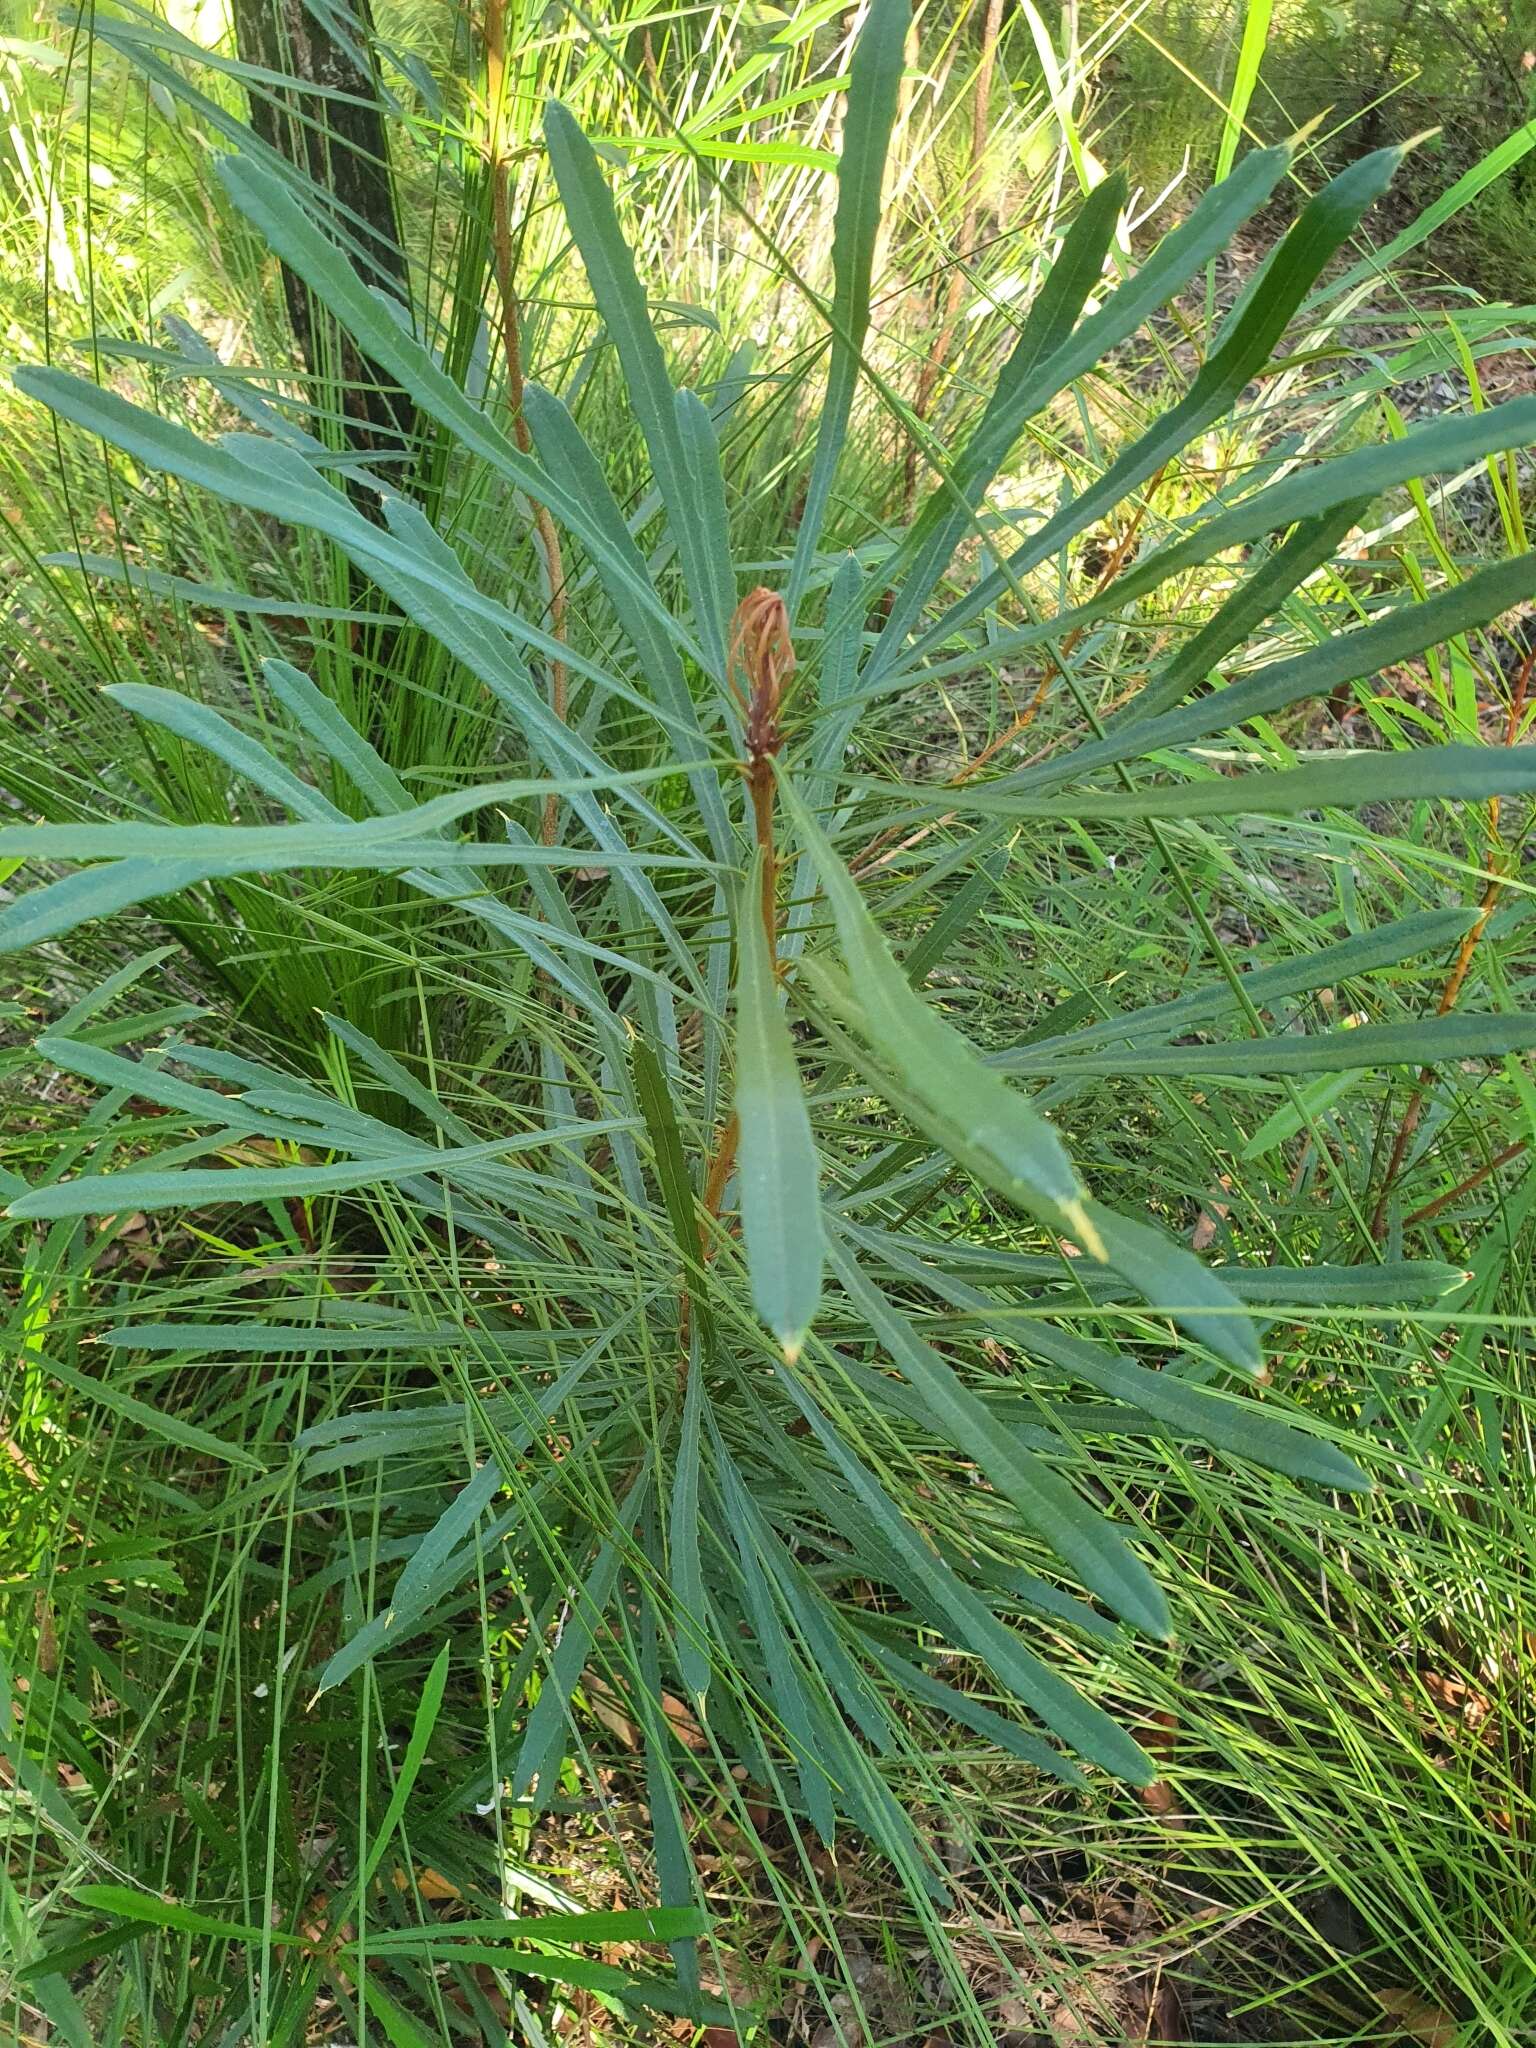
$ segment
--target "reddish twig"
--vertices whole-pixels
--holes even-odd
[[[1530,1139],[1522,1138],[1503,1149],[1446,1194],[1424,1205],[1405,1219],[1404,1228],[1410,1228],[1433,1220],[1463,1196],[1475,1189],[1501,1168],[1529,1149]]]
[[[1371,1235],[1378,1240],[1384,1237],[1391,1194],[1422,1116],[1427,1092],[1436,1075],[1432,1067],[1421,1068],[1398,1127],[1383,1177],[1381,1190],[1371,1221]],[[1441,994],[1435,1015],[1443,1017],[1455,1007],[1470,971],[1477,948],[1501,896],[1505,877],[1495,872],[1486,885],[1474,923],[1462,941]],[[1535,646],[1525,656],[1516,677],[1506,715],[1504,745],[1513,745],[1523,713],[1536,657]],[[1489,826],[1494,848],[1498,848],[1501,807],[1498,795],[1489,798]],[[1413,1221],[1424,1218],[1421,1210]]]

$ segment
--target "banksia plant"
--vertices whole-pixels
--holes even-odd
[[[290,1391],[237,1439],[184,1442],[303,1511],[285,1573],[282,1704],[415,1696],[418,1770],[455,1666],[489,1688],[487,1731],[428,1786],[403,1770],[387,1810],[419,1864],[446,1862],[470,1817],[549,1803],[596,1701],[642,1758],[671,1974],[593,1978],[610,2000],[718,2015],[702,1987],[691,1842],[701,1802],[739,1783],[785,1819],[793,1857],[857,1833],[931,1906],[948,1880],[912,1797],[933,1721],[946,1717],[1062,1787],[1154,1777],[1116,1661],[1129,1637],[1170,1634],[1169,1583],[1145,1558],[1132,1505],[1095,1485],[1092,1445],[1114,1443],[1154,1476],[1182,1444],[1273,1474],[1289,1514],[1368,1481],[1337,1429],[1260,1387],[1274,1308],[1361,1300],[1361,1274],[1329,1259],[1285,1272],[1199,1256],[1161,1224],[1155,1172],[1105,1201],[1073,1125],[1096,1076],[1289,1076],[1495,1058],[1536,1038],[1519,1013],[1269,1036],[1260,1007],[1457,943],[1477,910],[1436,909],[1128,1011],[1112,1001],[1013,1047],[978,1047],[926,979],[984,904],[1019,835],[1132,829],[1178,884],[1187,824],[1519,796],[1536,787],[1536,749],[1468,744],[1212,767],[1211,743],[1491,621],[1536,591],[1532,556],[1485,568],[1281,660],[1251,659],[1251,643],[1387,490],[1530,442],[1536,401],[1518,400],[1314,461],[1290,454],[1214,491],[1154,540],[1121,548],[1087,594],[1047,604],[1040,579],[1222,421],[1268,364],[1399,161],[1390,149],[1355,164],[1307,202],[1175,402],[1026,533],[981,523],[1022,436],[1199,278],[1287,175],[1285,148],[1252,153],[1136,265],[1116,264],[1121,181],[1087,191],[968,433],[945,447],[909,417],[930,482],[906,527],[850,532],[836,483],[862,405],[881,186],[911,13],[907,0],[873,0],[851,66],[826,320],[829,363],[797,516],[774,561],[739,560],[710,399],[676,387],[597,154],[562,104],[545,110],[546,159],[650,465],[651,496],[627,509],[561,395],[530,379],[508,406],[457,381],[397,303],[364,281],[299,184],[239,149],[220,164],[230,201],[480,488],[532,531],[561,593],[559,626],[480,580],[425,504],[304,435],[258,424],[208,440],[126,396],[53,367],[17,372],[24,393],[143,472],[329,542],[361,592],[428,642],[500,726],[505,773],[429,795],[296,664],[266,662],[256,723],[143,683],[113,693],[134,719],[223,764],[242,822],[0,825],[0,859],[22,863],[0,946],[36,948],[137,905],[218,901],[229,879],[371,873],[433,908],[412,944],[448,947],[483,1035],[451,1091],[342,1017],[327,1017],[321,1072],[230,1051],[187,1024],[141,1058],[79,1008],[38,1050],[98,1100],[71,1167],[12,1192],[9,1214],[79,1247],[84,1218],[173,1211],[302,1218],[306,1244],[389,1261],[362,1293],[317,1278],[313,1260],[221,1313],[109,1309],[101,1342],[164,1389],[163,1428],[188,1368],[238,1381],[256,1359]],[[1221,557],[1225,595],[1107,716],[1083,700],[1080,743],[940,786],[884,774],[859,744],[863,718],[1025,654],[1065,693],[1075,638],[1134,622],[1139,599]],[[286,1942],[292,2012],[325,1981],[384,2013],[391,2040],[421,2040],[413,1960],[469,1968],[474,1940],[356,1939],[378,1862],[352,1842],[353,1882]],[[927,941],[899,955],[875,878],[892,846],[914,847],[941,913]],[[1388,1249],[1372,1300],[1431,1298],[1448,1276]],[[382,1362],[383,1401],[350,1396],[362,1361]],[[119,1894],[79,1894],[89,1908],[132,1920]],[[997,1226],[967,1237],[964,1214],[986,1202]],[[491,1964],[532,1967],[503,1932]],[[545,1974],[584,1981],[564,1949]]]

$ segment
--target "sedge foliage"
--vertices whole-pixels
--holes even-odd
[[[24,1734],[5,1740],[43,1916],[16,1933],[22,1989],[67,2037],[149,2038],[140,1955],[183,1935],[180,1997],[213,2039],[298,2040],[319,2015],[405,2043],[503,2023],[487,1998],[565,1986],[631,2026],[648,2010],[728,2022],[695,1859],[738,1772],[787,1827],[789,1875],[762,1873],[789,1925],[826,1848],[861,1842],[935,1934],[955,1899],[927,1746],[977,1737],[1095,1830],[1109,1787],[1158,1775],[1149,1714],[1186,1709],[1166,1660],[1228,1535],[1223,1485],[1277,1528],[1371,1529],[1381,1570],[1401,1469],[1435,1434],[1374,1371],[1308,1407],[1258,1387],[1284,1332],[1342,1314],[1394,1331],[1417,1395],[1437,1306],[1497,1279],[1424,1254],[1391,1187],[1379,1241],[1342,1166],[1351,1086],[1385,1068],[1491,1074],[1536,1038],[1517,1001],[1360,1023],[1297,1008],[1317,989],[1375,993],[1465,942],[1480,913],[1442,891],[1236,970],[1204,897],[1244,832],[1284,860],[1388,844],[1380,806],[1404,806],[1426,844],[1447,802],[1520,814],[1534,755],[1465,725],[1324,759],[1287,745],[1275,719],[1490,627],[1536,587],[1527,552],[1370,601],[1279,652],[1266,639],[1386,491],[1456,476],[1532,441],[1536,405],[1521,399],[1222,479],[1086,586],[1068,568],[1269,373],[1401,158],[1372,153],[1313,196],[1177,392],[1028,520],[991,517],[998,479],[1223,252],[1293,169],[1285,148],[1252,152],[1136,263],[1121,251],[1122,184],[1090,190],[1041,269],[1002,359],[951,436],[906,416],[929,476],[899,527],[850,512],[866,388],[901,406],[873,351],[872,290],[911,8],[875,0],[851,50],[824,321],[826,367],[805,437],[781,434],[773,493],[745,492],[720,446],[776,366],[695,390],[674,382],[673,319],[627,245],[589,124],[551,96],[538,138],[598,326],[567,376],[527,386],[525,451],[464,306],[401,308],[372,285],[334,209],[224,118],[223,197],[416,410],[419,446],[370,463],[329,416],[260,397],[181,344],[242,422],[187,420],[126,382],[35,364],[16,373],[24,398],[116,452],[123,474],[323,564],[336,638],[322,667],[247,642],[249,691],[223,708],[148,677],[111,691],[152,762],[138,816],[47,791],[49,821],[0,824],[0,946],[80,959],[108,919],[152,906],[251,1019],[226,1033],[171,996],[163,950],[117,962],[34,1046],[78,1106],[7,1198],[24,1238],[21,1455],[78,1495],[70,1571],[26,1559],[68,1664],[40,1637],[26,1673]],[[1197,1126],[1209,1176],[1296,1142],[1335,1204],[1301,1257],[1255,1232],[1202,1259],[1170,1229],[1168,1190],[1115,1155],[1091,1104],[1129,1072]],[[619,1730],[645,1781],[645,1912],[512,1914],[534,1816],[568,1810],[592,1713]],[[92,1739],[87,1689],[153,1723],[125,1645],[152,1637],[198,1704],[172,1767],[183,1809],[154,1866],[102,1871],[92,1837],[134,1768]],[[1051,965],[1020,868],[1076,851],[1115,891],[1066,889],[1060,915],[1135,930],[1155,870],[1210,955],[1197,987],[1122,1006],[1098,964]],[[1026,655],[1078,706],[1047,758],[942,782],[892,743],[903,712]],[[239,621],[319,606],[76,545],[68,574]],[[1164,593],[1220,561],[1220,596],[1105,709],[1084,673]],[[47,1386],[92,1405],[113,1446],[157,1445],[157,1476],[96,1487],[41,1422]],[[486,540],[535,504],[560,526],[570,631],[559,637],[536,559],[514,579]],[[197,1233],[183,1271],[105,1282],[109,1247],[165,1214]],[[940,978],[996,915],[985,1034]],[[1020,1040],[1005,1025],[1029,976],[1076,986]],[[231,1716],[244,1831],[232,1831],[208,1774]],[[624,462],[580,418],[591,377],[610,379]],[[233,1585],[266,1594],[257,1635],[214,1633]],[[1228,1792],[1242,1747],[1211,1723],[1200,1768]],[[427,1871],[472,1907],[439,1924],[422,1900]],[[989,2019],[957,1970],[954,2023],[988,2039]],[[1240,1130],[1204,1107],[1228,1083],[1257,1108]],[[163,37],[112,28],[153,77]],[[1287,1536],[1266,1583],[1311,1569]],[[1110,832],[1143,871],[1123,879],[1101,857]],[[557,661],[575,684],[563,718],[544,687]],[[313,1777],[328,1716],[351,1740]],[[1457,1111],[1436,1092],[1421,1146]],[[97,1584],[113,1627],[83,1626]],[[913,946],[909,906],[938,912]]]

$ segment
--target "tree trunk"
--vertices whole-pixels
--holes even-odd
[[[390,175],[386,127],[371,66],[372,23],[369,0],[351,0],[356,50],[337,38],[303,0],[234,0],[233,15],[241,60],[292,77],[302,85],[328,87],[356,98],[322,99],[309,92],[253,87],[249,93],[251,126],[259,138],[302,172],[335,202],[334,228],[351,244],[362,276],[408,302],[408,277]],[[414,405],[329,317],[304,282],[283,265],[285,301],[306,369],[322,391],[327,378],[339,379],[350,445],[369,456],[397,453],[411,444],[416,424]]]

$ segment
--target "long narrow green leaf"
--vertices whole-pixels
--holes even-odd
[[[385,1991],[374,1975],[370,1974],[367,1983],[366,1995],[368,2017],[378,2022],[391,2048],[438,2048],[438,2043],[434,2042],[421,2025]]]
[[[308,821],[349,823],[345,813],[280,762],[265,746],[242,732],[218,712],[175,691],[145,684],[108,684],[103,694],[138,716],[215,755],[265,793]]]
[[[835,1836],[835,1816],[830,1778],[830,1760],[822,1756],[814,1740],[806,1693],[808,1678],[802,1678],[784,1623],[774,1606],[771,1587],[759,1553],[758,1536],[744,1482],[711,1417],[711,1437],[729,1527],[741,1568],[746,1610],[764,1660],[771,1693],[784,1728],[808,1814],[822,1841],[830,1846]]]
[[[1258,1008],[1396,964],[1413,956],[1454,946],[1476,922],[1477,910],[1462,907],[1417,913],[1314,949],[1295,959],[1275,962],[1244,975],[1242,987],[1249,1001]],[[1167,1037],[1199,1027],[1237,1006],[1240,998],[1226,979],[1208,983],[1172,1000],[1122,1013],[1085,1029],[1043,1035],[1003,1053],[990,1055],[990,1062],[1008,1071],[1027,1071],[1041,1062],[1049,1065],[1057,1053],[1078,1052],[1119,1041]]]
[[[462,1488],[412,1551],[388,1604],[353,1633],[327,1660],[316,1683],[316,1695],[335,1689],[386,1647],[408,1641],[438,1605],[473,1581],[477,1563],[521,1519],[522,1507],[507,1510],[482,1527],[481,1522],[501,1484],[501,1472],[495,1460],[487,1460],[466,1487]]]
[[[646,1796],[651,1813],[651,1846],[662,1907],[686,1911],[696,1892],[696,1879],[672,1756],[675,1739],[663,1707],[664,1692],[657,1613],[653,1602],[643,1601],[638,1616],[639,1678],[635,1706],[643,1731]],[[689,1929],[672,1938],[671,1951],[679,1984],[686,1990],[697,1991],[700,1980],[697,1940]],[[662,1559],[653,1517],[647,1517],[642,1535],[651,1569],[660,1572]]]
[[[1235,158],[1245,119],[1259,75],[1268,43],[1274,0],[1247,0],[1244,15],[1244,27],[1233,84],[1227,106],[1215,172],[1218,182],[1228,174]]]
[[[1263,1356],[1250,1317],[1216,1272],[1152,1227],[1091,1202],[1088,1206],[1092,1225],[1103,1247],[1106,1261],[1131,1282],[1150,1304],[1159,1306],[1219,1356],[1255,1375],[1262,1370]]]
[[[1325,284],[1316,295],[1318,302],[1344,297],[1365,284],[1387,276],[1402,259],[1517,164],[1536,146],[1536,120],[1529,120],[1485,154],[1383,246]]]
[[[347,776],[380,815],[408,811],[414,802],[402,781],[374,747],[344,718],[331,699],[322,693],[308,676],[288,662],[273,658],[262,663],[263,678],[303,731]]]
[[[266,617],[285,617],[345,623],[380,624],[388,618],[387,613],[340,607],[329,607],[302,600],[285,600],[220,588],[111,556],[79,553],[45,555],[39,558],[44,566],[70,568],[101,580],[121,582],[152,595],[163,596],[208,609],[230,612],[250,612]]]
[[[1131,1623],[1156,1636],[1167,1636],[1170,1626],[1167,1604],[1158,1585],[1117,1528],[1083,1499],[1050,1465],[1024,1448],[866,1278],[846,1252],[834,1243],[828,1254],[842,1288],[950,1441],[976,1464],[1081,1581],[1083,1585]]]
[[[1165,1423],[1174,1435],[1203,1442],[1243,1460],[1340,1491],[1367,1491],[1371,1483],[1353,1460],[1322,1439],[1270,1413],[1252,1396],[1226,1396],[1165,1371],[1152,1371],[1099,1345],[1050,1331],[1047,1354],[1115,1400]],[[1020,1337],[1021,1349],[1030,1349],[1033,1332]]]
[[[361,1902],[389,1847],[394,1832],[403,1817],[411,1794],[426,1759],[426,1751],[443,1702],[451,1655],[451,1643],[445,1642],[427,1675],[413,1718],[411,1733],[384,1814],[376,1826],[372,1844],[356,1883],[356,1899]]]
[[[1055,1671],[1034,1656],[907,1526],[883,1490],[855,1458],[787,1368],[780,1368],[779,1379],[886,1544],[896,1567],[943,1610],[956,1637],[982,1659],[1004,1685],[1033,1709],[1052,1732],[1082,1755],[1132,1783],[1148,1782],[1154,1772],[1143,1750],[1104,1711],[1086,1699]]]
[[[1173,658],[1150,676],[1121,722],[1150,720],[1178,705],[1214,672],[1223,656],[1242,645],[1319,568],[1333,560],[1337,546],[1365,515],[1368,501],[1362,498],[1348,501],[1297,527],[1278,551],[1264,560],[1253,574],[1241,580],[1208,621]]]
[[[80,870],[19,896],[0,910],[0,954],[19,951],[156,897],[180,893],[207,879],[205,862],[160,860],[150,875],[143,860],[119,859]]]
[[[1107,765],[1192,742],[1256,718],[1271,716],[1306,697],[1321,696],[1358,677],[1377,674],[1438,644],[1494,620],[1536,592],[1536,555],[1534,551],[1482,570],[1430,598],[1403,603],[1359,631],[1337,634],[1313,650],[1263,668],[1178,710],[1164,709],[1197,680],[1193,663],[1174,665],[1152,684],[1145,714],[1136,700],[1129,717],[1114,722],[1103,739],[1089,742],[1046,764],[998,780],[990,787],[1028,789],[1059,784]],[[1207,650],[1200,650],[1202,672]]]
[[[1043,525],[1009,557],[1005,566],[983,578],[916,643],[919,653],[980,614],[1034,568],[1057,553],[1068,540],[1108,514],[1135,487],[1155,474],[1197,434],[1228,411],[1253,376],[1262,369],[1319,271],[1390,182],[1404,152],[1391,148],[1377,151],[1341,173],[1312,199],[1231,319],[1220,342],[1180,402],[1164,414],[1091,485]],[[1272,153],[1248,158],[1244,170]]]
[[[896,112],[911,16],[908,0],[872,0],[853,55],[838,176],[838,194],[833,241],[832,356],[817,432],[815,452],[786,589],[786,601],[792,621],[814,562],[849,423],[869,318],[872,266],[881,217],[881,201],[887,150]]]
[[[673,621],[646,582],[633,581],[628,565],[613,556],[600,524],[589,516],[586,506],[552,474],[516,448],[481,408],[470,402],[401,321],[397,305],[363,283],[341,249],[328,238],[277,176],[242,154],[221,159],[218,172],[234,204],[254,223],[276,255],[314,290],[320,300],[358,342],[367,358],[388,370],[423,413],[450,429],[458,443],[474,452],[533,499],[546,505],[615,575],[629,582],[635,601],[652,612],[665,630],[675,630]]]
[[[72,1886],[72,1895],[83,1905],[124,1918],[213,1938],[259,1945],[266,1938],[279,1945],[300,1946],[300,1936],[279,1930],[264,1931],[250,1924],[225,1920],[121,1885],[88,1883]]]
[[[679,424],[676,396],[645,298],[594,153],[573,114],[557,100],[545,108],[544,131],[551,168],[599,310],[619,356],[631,402],[646,442],[695,613],[708,671],[724,681],[727,625],[719,563],[723,536],[710,533],[704,509],[695,499],[694,467]]]
[[[1366,1025],[1308,1034],[1285,1033],[1220,1043],[1167,1046],[1138,1045],[1132,1058],[1122,1051],[1099,1051],[1028,1062],[1030,1073],[1122,1075],[1130,1064],[1137,1074],[1338,1074],[1381,1065],[1424,1066],[1471,1059],[1496,1059],[1536,1044],[1536,1013],[1487,1015],[1457,1011],[1444,1016],[1380,1025]]]
[[[692,1183],[667,1073],[654,1049],[637,1033],[631,1040],[630,1053],[639,1104],[654,1151],[656,1173],[673,1236],[685,1270],[690,1279],[702,1272],[702,1248]]]
[[[787,781],[780,784],[784,802],[815,865],[830,906],[864,1021],[879,1052],[922,1101],[964,1131],[968,1143],[992,1162],[994,1171],[1024,1204],[1070,1229],[1081,1228],[1084,1191],[1059,1137],[1019,1093],[1009,1088],[911,986],[865,907],[856,884],[814,818]]]
[[[105,1048],[48,1033],[36,1040],[36,1051],[63,1071],[78,1075],[106,1089],[122,1089],[127,1093],[182,1112],[200,1121],[222,1126],[233,1118],[273,1133],[313,1143],[317,1129],[292,1120],[271,1121],[239,1099],[185,1081],[165,1071],[155,1060],[133,1060]]]
[[[1441,1262],[1408,1260],[1358,1266],[1317,1265],[1282,1268],[1243,1268],[1227,1265],[1216,1268],[1233,1293],[1249,1304],[1318,1307],[1358,1304],[1400,1305],[1438,1300],[1466,1283],[1465,1270]],[[1007,1278],[1038,1292],[1041,1286],[1064,1278],[1059,1258],[1013,1253],[994,1246],[921,1240],[840,1220],[838,1229],[870,1252],[888,1257],[902,1274],[926,1284],[935,1272],[962,1273],[988,1282]],[[1070,1290],[1094,1300],[1112,1299],[1116,1289],[1110,1276],[1077,1263],[1070,1278]]]
[[[739,1123],[739,1187],[743,1230],[755,1307],[791,1362],[798,1354],[819,1302],[823,1254],[818,1162],[800,1077],[760,914],[762,851],[757,852],[742,898],[738,921],[737,1046],[736,1104]]]
[[[894,594],[872,670],[881,668],[885,645],[895,649],[913,627],[976,514],[985,493],[1027,423],[1052,396],[1044,369],[1063,350],[1090,294],[1098,287],[1126,195],[1125,179],[1109,177],[1089,194],[1031,308],[972,436],[954,465],[953,474],[933,490],[905,539],[879,574]]]
[[[396,1628],[424,1612],[441,1577],[443,1565],[450,1554],[465,1541],[494,1500],[502,1484],[502,1474],[496,1460],[487,1460],[447,1507],[413,1553],[400,1576],[386,1612],[386,1627]]]
[[[522,1741],[511,1775],[514,1795],[523,1795],[536,1782],[538,1801],[544,1805],[553,1794],[552,1779],[570,1702],[588,1661],[596,1632],[613,1596],[623,1555],[623,1546],[650,1493],[650,1474],[642,1474],[619,1507],[614,1533],[601,1543],[583,1585],[573,1591],[570,1607]]]
[[[187,1451],[231,1465],[261,1470],[262,1461],[240,1446],[231,1443],[198,1426],[185,1421],[168,1409],[134,1398],[107,1378],[96,1379],[52,1357],[43,1362],[43,1371],[84,1398],[144,1430],[149,1437],[172,1443]]]
[[[1119,610],[1188,567],[1356,499],[1367,502],[1410,479],[1456,471],[1494,454],[1536,442],[1536,398],[1521,398],[1468,416],[1439,418],[1405,436],[1310,465],[1227,506],[1223,496],[1214,497],[1192,514],[1191,531],[1151,552],[1084,603],[1056,613],[1051,619],[1002,634],[988,649],[990,658],[1002,658],[1060,636]],[[915,672],[930,678],[975,665],[974,650],[945,661],[932,661]],[[914,646],[913,661],[949,635],[934,631]],[[909,686],[906,669],[883,676],[883,689]]]
[[[1083,1774],[1049,1746],[975,1699],[905,1659],[873,1635],[865,1637],[869,1656],[892,1676],[904,1696],[923,1701],[984,1738],[1006,1754],[1017,1757],[1032,1768],[1076,1787],[1084,1784]]]
[[[4,1213],[17,1218],[47,1218],[198,1206],[206,1202],[287,1200],[397,1182],[422,1173],[437,1173],[542,1147],[578,1143],[630,1125],[621,1119],[550,1126],[529,1135],[497,1139],[467,1147],[437,1148],[421,1145],[393,1153],[319,1166],[194,1169],[163,1172],[126,1170],[87,1175],[37,1188],[13,1201]]]
[[[1315,761],[1299,768],[1189,782],[1176,787],[1117,793],[1086,792],[1059,797],[995,796],[973,785],[935,793],[933,807],[1008,817],[1121,820],[1156,818],[1180,819],[1245,815],[1278,815],[1399,800],[1478,800],[1494,795],[1519,796],[1536,790],[1536,745],[1498,746],[1448,745],[1416,748],[1392,753],[1355,753],[1345,758]]]
[[[671,1585],[678,1612],[675,1634],[679,1667],[688,1696],[697,1704],[702,1704],[714,1672],[707,1645],[708,1627],[700,1548],[701,1421],[706,1402],[702,1361],[696,1361],[689,1374],[677,1452],[667,1526],[671,1565]]]
[[[533,1915],[457,1919],[427,1931],[419,1927],[383,1927],[369,1931],[368,1949],[413,1951],[421,1946],[425,1931],[434,1941],[503,1940],[509,1945],[534,1943],[547,1948],[606,1943],[665,1942],[706,1934],[709,1930],[708,1914],[696,1906],[669,1907],[664,1906],[576,1912],[549,1911]]]
[[[609,553],[595,558],[595,566],[610,602],[640,656],[643,671],[667,711],[674,734],[697,733],[697,759],[705,763],[708,751],[698,713],[673,639],[656,624],[652,611],[635,602],[632,585],[640,581],[650,587],[650,572],[598,460],[561,400],[532,381],[525,386],[524,404],[531,431],[547,463],[570,476],[608,540]],[[689,777],[717,860],[730,861],[734,842],[714,768],[705,765],[689,767]],[[612,574],[612,560],[626,564],[627,576]]]

